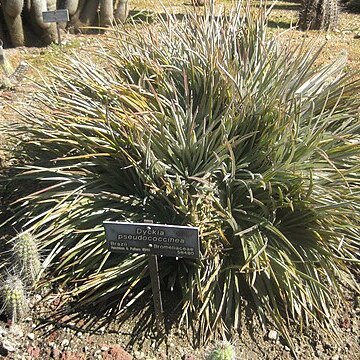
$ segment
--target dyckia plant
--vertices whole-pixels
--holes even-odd
[[[200,260],[160,258],[160,272],[163,288],[178,288],[183,295],[178,300],[182,310],[181,322],[197,326],[202,339],[239,325],[242,297],[250,298],[264,325],[271,320],[291,343],[286,327],[294,321],[302,326],[313,320],[331,328],[331,312],[341,298],[341,283],[356,288],[350,268],[356,269],[359,240],[359,172],[360,162],[359,127],[360,83],[343,74],[344,57],[327,66],[314,66],[320,52],[280,45],[277,41],[266,36],[266,20],[261,9],[255,15],[241,4],[225,16],[216,16],[212,7],[202,16],[186,16],[180,22],[171,16],[152,25],[115,29],[116,39],[105,40],[94,61],[72,54],[51,69],[51,79],[39,85],[35,100],[28,107],[22,123],[8,130],[23,140],[18,150],[26,161],[13,181],[22,192],[33,188],[14,204],[13,224],[34,233],[42,248],[48,250],[49,279],[62,283],[77,300],[79,307],[102,304],[122,310],[139,300],[151,298],[146,255],[113,255],[106,248],[102,223],[105,219],[140,223],[145,219],[164,224],[190,225],[199,227],[202,250]]]

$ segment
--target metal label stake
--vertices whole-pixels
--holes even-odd
[[[165,329],[162,300],[161,294],[158,263],[158,255],[163,256],[179,258],[200,259],[199,229],[194,227],[184,226],[155,224],[151,221],[144,221],[144,223],[130,223],[109,221],[105,221],[104,224],[106,239],[108,245],[109,251],[119,253],[125,253],[146,254],[147,256],[153,296],[156,323],[159,330]]]
[[[160,282],[158,268],[158,260],[156,255],[148,255],[148,262],[151,281],[153,297],[154,306],[156,322],[157,327],[159,331],[163,330],[165,326],[164,320],[162,300],[161,293]]]
[[[3,48],[3,42],[0,38],[0,64],[4,64],[5,62],[5,60]]]
[[[44,23],[51,23],[55,22],[56,24],[58,39],[58,43],[61,51],[62,47],[60,25],[61,22],[68,22],[69,20],[69,13],[67,9],[61,9],[63,10],[47,11],[42,13]]]
[[[158,263],[158,259],[157,255],[148,255],[148,263],[151,282],[153,296],[153,300],[155,313],[156,325],[159,331],[164,330],[165,326],[162,301],[161,292],[159,273]],[[143,223],[150,224],[154,222],[150,220],[145,220]],[[151,226],[146,227],[151,231]]]

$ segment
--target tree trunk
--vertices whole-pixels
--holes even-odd
[[[300,11],[299,20],[299,28],[304,31],[309,30],[332,30],[336,27],[338,18],[338,0],[302,0],[302,6]]]

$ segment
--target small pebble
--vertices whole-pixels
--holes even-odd
[[[268,334],[268,338],[271,340],[275,340],[273,341],[277,340],[278,336],[278,335],[277,331],[273,330],[270,330]]]
[[[35,338],[35,334],[33,333],[28,333],[27,336],[32,342]]]
[[[64,347],[68,347],[70,342],[68,339],[63,339],[62,343],[61,341],[61,346]]]
[[[2,343],[2,347],[9,352],[15,352],[16,348],[15,349],[15,345],[8,341],[5,341],[5,339]]]
[[[23,331],[19,325],[15,324],[13,324],[10,328],[10,333],[15,337],[23,337]]]
[[[144,359],[145,359],[145,354],[143,352],[139,351],[135,351],[134,354],[135,358],[139,360]]]
[[[7,334],[7,332],[4,328],[0,327],[0,336],[1,336],[5,337]]]

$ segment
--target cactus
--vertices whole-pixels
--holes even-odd
[[[70,23],[75,29],[76,30],[78,30],[81,25],[80,20],[80,15],[82,10],[85,5],[86,1],[84,0],[79,0],[78,2],[78,6],[74,14],[71,16]]]
[[[99,24],[104,27],[109,26],[115,17],[119,21],[124,22],[128,15],[128,0],[24,0],[0,0],[0,37],[3,41],[8,40],[7,45],[18,46],[22,46],[26,43],[32,44],[34,43],[47,45],[56,40],[56,25],[53,23],[44,23],[42,16],[42,12],[54,10],[57,8],[68,9],[70,18],[70,24],[76,30],[83,26],[85,27]],[[68,24],[62,23],[60,27],[65,28]],[[117,3],[115,15],[114,12],[114,3]],[[98,10],[100,14],[99,19],[97,18]],[[203,0],[193,0],[198,3]]]
[[[115,13],[115,19],[120,21],[121,22],[125,22],[128,15],[128,0],[121,0],[118,2],[118,6]]]
[[[207,358],[207,360],[234,360],[235,358],[235,354],[233,346],[229,343],[228,342],[224,342],[214,349]]]
[[[26,314],[28,310],[27,303],[24,286],[21,278],[15,275],[8,275],[5,279],[1,279],[0,286],[0,298],[3,305],[1,311],[5,313],[14,323],[23,318]]]
[[[58,1],[57,9],[67,9],[70,17],[74,15],[76,12],[78,8],[79,4],[79,0],[61,0],[63,1]]]
[[[53,23],[44,23],[42,15],[42,12],[55,9],[56,4],[56,0],[31,0],[30,17],[30,21],[33,29],[36,34],[41,37],[44,44],[49,44],[55,40],[56,36],[56,25]]]
[[[80,17],[80,22],[81,22],[83,26],[89,26],[93,25],[96,18],[97,12],[97,10],[99,6],[99,0],[87,0],[85,5],[82,10]]]
[[[303,0],[299,16],[299,28],[302,30],[333,30],[337,24],[338,16],[338,0]]]
[[[35,23],[36,27],[38,27],[42,29],[47,29],[50,27],[50,23],[44,23],[43,20],[42,14],[43,12],[48,10],[47,7],[47,1],[45,0],[31,0],[31,10],[30,8],[31,15],[31,19],[34,25]]]
[[[100,22],[101,26],[107,26],[111,25],[114,16],[113,5],[113,0],[100,0]]]
[[[4,6],[3,14],[8,31],[11,41],[13,46],[23,46],[25,41],[24,40],[24,34],[21,13],[23,6],[23,0],[3,0],[3,8]]]
[[[41,269],[41,264],[40,257],[35,238],[33,235],[28,232],[24,232],[19,234],[15,241],[13,248],[13,252],[15,257],[15,262],[19,269],[24,279],[28,285],[33,285],[37,279]],[[25,65],[25,72],[27,68],[27,64],[20,64],[18,68],[13,75],[14,76],[19,76],[15,74],[16,73],[22,72]]]
[[[16,17],[21,14],[24,5],[24,1],[22,0],[8,0],[4,1],[4,10],[6,14],[12,17]]]

